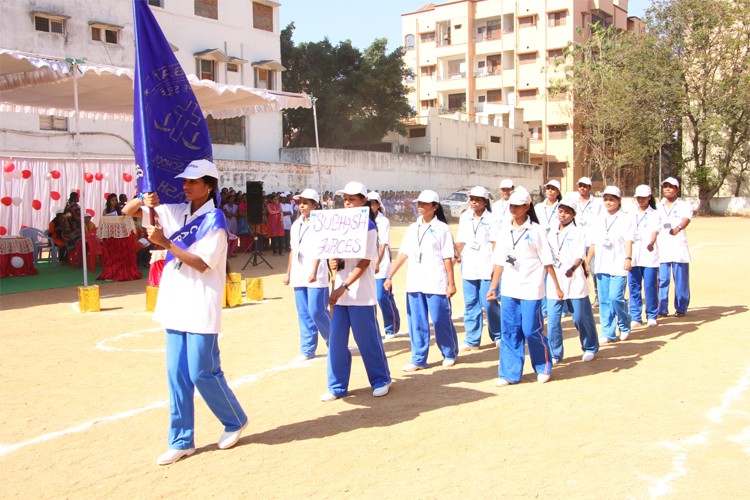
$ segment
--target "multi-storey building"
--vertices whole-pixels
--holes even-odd
[[[641,20],[627,15],[627,0],[458,0],[438,5],[428,4],[417,11],[401,15],[405,65],[414,73],[414,81],[407,82],[412,89],[408,99],[419,117],[428,117],[430,108],[438,108],[441,114],[454,116],[458,113],[463,119],[510,127],[515,107],[523,108],[523,120],[530,130],[530,162],[543,166],[545,178],[560,180],[564,190],[572,190],[578,177],[590,174],[588,167],[579,160],[573,137],[572,102],[567,97],[550,95],[550,88],[556,78],[563,77],[554,64],[570,42],[583,42],[590,33],[589,25],[598,22],[625,30],[643,29]]]

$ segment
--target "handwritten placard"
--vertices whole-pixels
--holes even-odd
[[[325,259],[330,258],[363,258],[366,252],[369,217],[369,207],[359,207],[355,208],[312,211],[310,217],[310,229],[311,243],[308,249],[313,251],[313,258]]]

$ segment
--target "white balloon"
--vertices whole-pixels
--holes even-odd
[[[13,197],[12,199],[12,203],[14,206],[18,206],[22,203],[22,199],[18,197]]]
[[[52,177],[51,173],[47,173],[46,176],[47,179],[51,179]]]
[[[13,257],[12,257],[10,262],[12,266],[13,267],[17,269],[23,268],[24,264],[24,259],[19,256],[15,256]]]

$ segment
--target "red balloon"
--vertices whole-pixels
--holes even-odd
[[[12,172],[15,168],[15,166],[11,161],[4,166],[4,171],[7,173]]]
[[[32,176],[32,172],[29,170],[23,170],[22,173],[22,177],[25,179],[27,179],[31,177]]]
[[[84,212],[92,217],[96,216],[95,215],[95,211],[92,209],[86,209]]]
[[[34,199],[31,204],[33,209],[36,210],[40,210],[42,205],[40,200]]]
[[[104,195],[104,199],[106,200],[109,196],[110,193],[109,192],[105,192]]]
[[[132,175],[129,173],[124,173],[123,176],[123,180],[126,182],[131,182],[132,180]]]
[[[7,230],[4,226],[0,226],[0,236],[5,236],[7,234]]]
[[[84,179],[87,183],[91,183],[92,182],[94,178],[93,174],[86,172],[84,175]]]
[[[50,173],[53,179],[58,179],[61,177],[61,173],[60,172],[56,170],[52,170]]]
[[[50,191],[50,196],[53,200],[57,201],[60,200],[61,196],[59,192],[53,191],[51,193]]]
[[[25,225],[21,225],[20,229],[24,229],[29,227]]]
[[[10,206],[12,203],[12,198],[7,196],[5,197],[0,198],[0,203],[1,203],[6,206]]]
[[[97,181],[101,181],[103,178],[104,177],[102,173],[97,173],[95,174],[95,178]]]

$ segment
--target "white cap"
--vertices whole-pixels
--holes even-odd
[[[548,187],[550,187],[548,186],[555,187],[559,192],[561,188],[560,182],[556,180],[550,180],[543,186]]]
[[[337,195],[361,195],[365,197],[367,196],[367,190],[364,184],[354,181],[349,181],[342,190],[335,191]]]
[[[514,188],[514,184],[512,179],[502,179],[500,183],[500,189],[506,188],[510,188],[510,189]]]
[[[304,190],[298,195],[293,196],[294,200],[298,200],[301,198],[312,200],[317,203],[320,199],[318,192],[310,188]]]
[[[489,199],[489,191],[483,187],[481,186],[475,186],[470,190],[469,195],[470,196],[479,197],[487,199]]]
[[[531,197],[528,191],[524,187],[519,187],[512,193],[508,201],[509,204],[514,205],[523,205],[531,203]]]
[[[591,179],[588,177],[584,177],[586,176],[582,177],[578,180],[577,184],[585,184],[591,186],[593,185]]]
[[[577,211],[577,205],[579,197],[577,193],[570,193],[565,195],[559,203],[559,204],[571,209],[575,214]]]
[[[674,186],[679,187],[680,185],[679,181],[675,178],[674,177],[670,177],[662,181],[662,186],[665,184],[669,184]]]
[[[647,185],[640,185],[636,187],[634,195],[636,197],[648,197],[652,195],[652,193],[651,188]]]
[[[621,191],[618,187],[611,185],[605,188],[603,192],[603,196],[606,195],[610,195],[614,196],[618,198],[621,198]]]
[[[414,200],[415,203],[419,202],[430,203],[439,203],[439,195],[435,192],[431,190],[423,190],[420,194],[416,200]]]
[[[55,213],[56,215],[60,215],[64,213],[64,210],[62,209],[57,209]]]
[[[197,179],[208,176],[219,179],[218,169],[214,163],[208,160],[202,159],[204,160],[197,160],[191,161],[182,173],[178,174],[175,178]]]
[[[367,194],[367,199],[376,201],[380,204],[382,205],[382,201],[381,197],[379,193],[375,191],[372,191]]]

